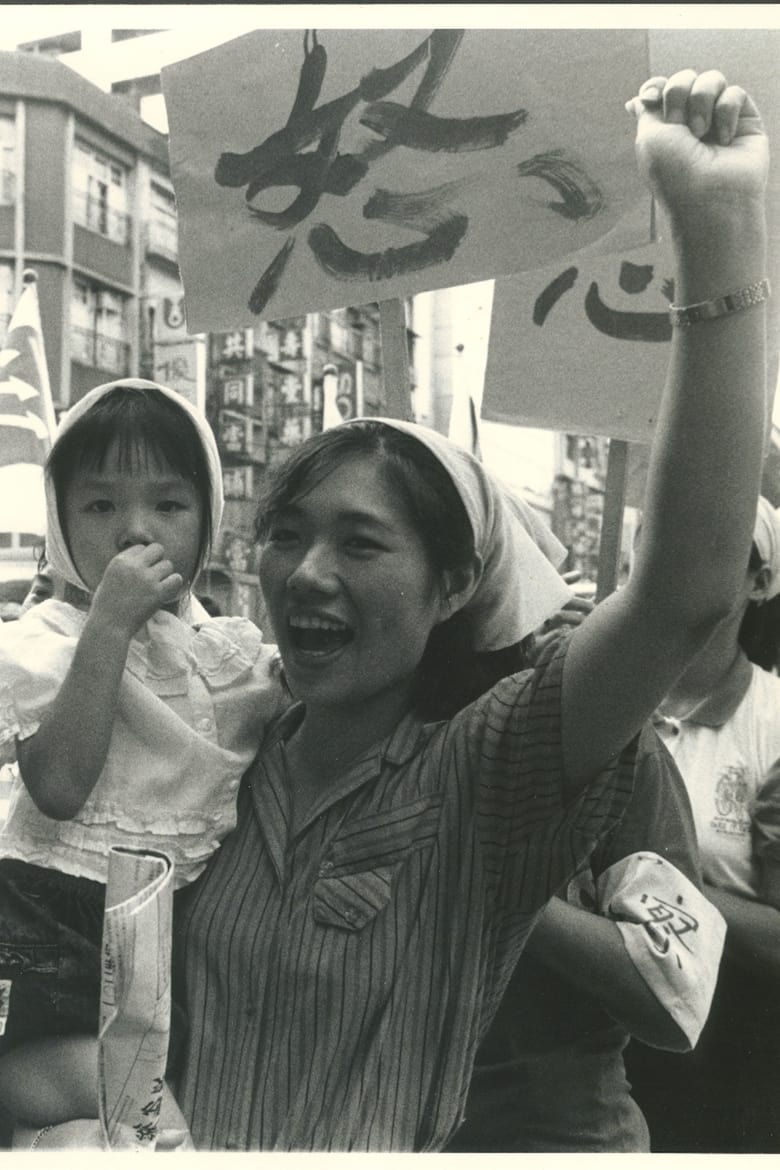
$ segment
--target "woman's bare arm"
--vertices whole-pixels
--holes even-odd
[[[601,603],[573,633],[564,673],[564,751],[568,777],[575,784],[586,783],[630,740],[732,605],[747,563],[760,481],[766,411],[765,376],[765,309],[761,305],[674,331],[669,369],[652,448],[643,518],[643,538],[630,583]],[[676,304],[696,303],[752,285],[766,275],[765,189],[768,166],[768,145],[756,107],[742,89],[727,86],[721,74],[684,72],[669,79],[653,79],[630,104],[637,117],[636,150],[640,168],[668,220],[676,261]],[[713,128],[703,141],[691,131],[699,115]]]

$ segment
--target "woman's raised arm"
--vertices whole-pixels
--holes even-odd
[[[570,781],[584,784],[629,741],[733,603],[747,564],[759,490],[766,411],[765,321],[766,232],[765,191],[768,168],[768,144],[759,114],[750,96],[715,71],[698,74],[688,71],[648,81],[626,108],[637,118],[636,151],[639,168],[666,218],[676,261],[675,305],[708,304],[707,319],[674,325],[669,369],[652,448],[644,508],[641,547],[630,583],[601,603],[572,636],[564,673],[564,753]]]

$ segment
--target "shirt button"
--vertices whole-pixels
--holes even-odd
[[[354,925],[357,920],[357,915],[356,911],[350,909],[346,909],[344,913],[344,917],[347,922]]]
[[[332,871],[334,867],[334,863],[330,860],[326,860],[322,862],[320,869],[320,875],[324,875]]]
[[[208,732],[212,730],[213,724],[211,719],[207,718],[202,718],[198,723],[198,729],[204,732]]]

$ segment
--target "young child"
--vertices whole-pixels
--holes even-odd
[[[223,501],[219,458],[212,431],[181,396],[152,382],[126,380],[94,388],[63,417],[47,466],[47,567],[59,584],[57,595],[34,606],[0,633],[0,763],[14,761],[16,779],[0,841],[0,1095],[6,1108],[25,1108],[22,1119],[41,1125],[83,1115],[85,1103],[95,1110],[94,1075],[100,982],[99,960],[109,847],[116,844],[162,851],[173,860],[175,889],[193,881],[235,822],[235,800],[241,777],[256,752],[264,724],[283,709],[287,701],[274,651],[251,622],[241,618],[209,618],[190,591],[221,522]],[[24,1084],[24,1052],[50,1044],[53,1093]]]

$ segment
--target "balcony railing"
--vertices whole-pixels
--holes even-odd
[[[130,347],[128,343],[95,331],[73,326],[71,330],[71,356],[75,360],[98,369],[109,371],[123,377],[130,373]]]
[[[75,222],[120,244],[127,245],[130,237],[130,227],[131,217],[127,214],[108,207],[106,203],[93,197],[82,191],[74,191],[73,196],[74,218]]]

